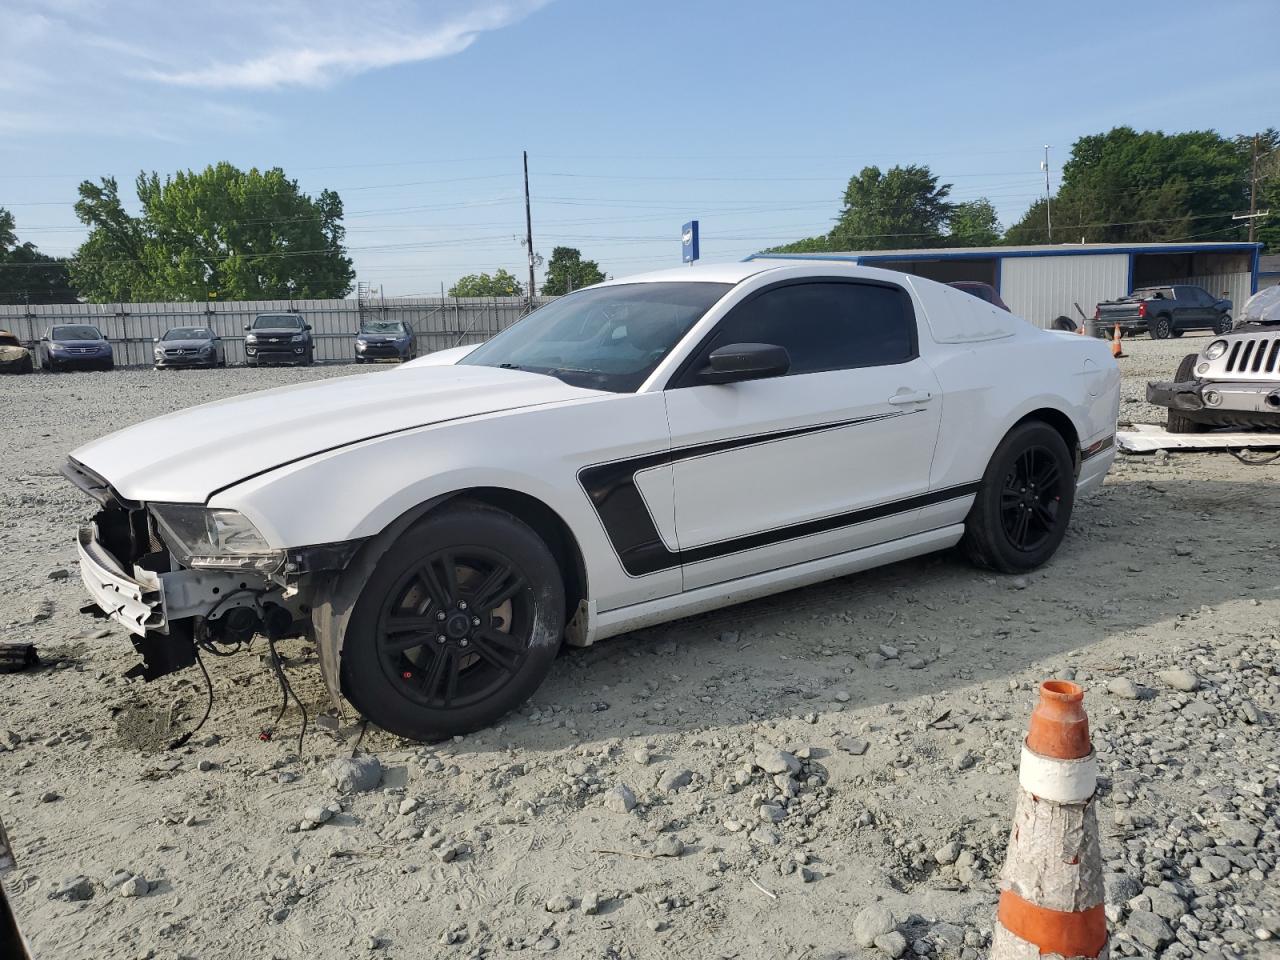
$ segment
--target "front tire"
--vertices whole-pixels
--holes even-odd
[[[1003,439],[990,460],[966,522],[962,546],[972,562],[982,567],[1006,573],[1024,573],[1035,569],[1050,559],[1064,538],[1074,504],[1075,476],[1073,457],[1061,435],[1044,421],[1030,420],[1015,426]]]
[[[361,590],[347,625],[341,656],[341,689],[357,710],[386,730],[410,739],[431,741],[488,726],[525,701],[543,681],[557,655],[564,628],[564,590],[553,555],[538,535],[513,515],[481,504],[461,504],[427,516],[404,534],[379,560]]]
[[[1206,432],[1208,425],[1191,419],[1183,413],[1175,410],[1171,406],[1167,411],[1166,429],[1169,433],[1182,434],[1192,434]],[[1198,354],[1187,354],[1180,362],[1174,377],[1174,381],[1179,383],[1195,379],[1194,368],[1198,359]]]
[[[1150,321],[1149,329],[1151,338],[1160,340],[1167,339],[1171,336],[1172,330],[1172,325],[1170,319],[1166,316],[1159,316]]]
[[[1215,324],[1213,329],[1216,334],[1221,336],[1231,332],[1234,326],[1234,322],[1230,316],[1224,314]]]

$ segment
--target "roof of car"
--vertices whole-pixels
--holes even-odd
[[[775,270],[803,268],[807,264],[791,259],[784,258],[770,259],[762,257],[746,261],[700,264],[614,278],[597,286],[644,282],[690,282],[737,283],[757,274]],[[882,268],[830,261],[820,261],[808,265],[811,272],[822,272],[870,277],[881,277],[887,272]]]

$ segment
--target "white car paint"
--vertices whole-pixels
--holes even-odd
[[[586,623],[579,642],[952,545],[960,539],[973,492],[948,495],[977,483],[1002,437],[1026,414],[1046,407],[1069,419],[1084,448],[1115,435],[1120,374],[1105,342],[1043,331],[964,292],[904,274],[841,263],[756,260],[685,268],[606,282],[709,281],[734,284],[632,394],[571,387],[547,375],[454,364],[473,347],[439,351],[396,369],[246,395],[159,418],[83,446],[71,456],[133,500],[201,503],[244,513],[274,548],[339,543],[374,536],[421,504],[469,489],[496,488],[533,497],[556,513],[571,531],[587,570]],[[670,390],[665,385],[710,331],[742,300],[776,281],[826,277],[871,280],[900,286],[912,300],[918,323],[919,357],[909,363]],[[677,558],[650,569],[628,569],[585,487],[593,472],[629,458],[663,458],[673,448],[853,420],[861,422],[691,458],[637,459],[638,508],[650,517],[661,550]],[[759,532],[875,508],[903,500],[911,507],[763,546],[748,544],[700,560],[697,549]],[[1083,466],[1076,487],[1082,495],[1100,484],[1116,452],[1102,446]]]

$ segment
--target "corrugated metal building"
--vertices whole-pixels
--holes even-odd
[[[1259,289],[1273,286],[1280,285],[1280,253],[1260,256],[1258,280]]]
[[[1053,245],[860,251],[817,254],[756,254],[749,258],[834,259],[897,270],[944,282],[971,280],[991,284],[1014,313],[1046,328],[1063,315],[1078,323],[1081,314],[1092,318],[1097,303],[1123,296],[1138,287],[1187,283],[1200,285],[1215,296],[1225,295],[1240,306],[1258,289],[1260,244],[1236,242]]]

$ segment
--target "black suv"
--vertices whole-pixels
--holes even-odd
[[[311,325],[306,323],[300,314],[286,313],[258,314],[251,324],[246,325],[245,350],[247,365],[252,366],[274,364],[310,365],[314,359],[314,342],[311,332]]]

